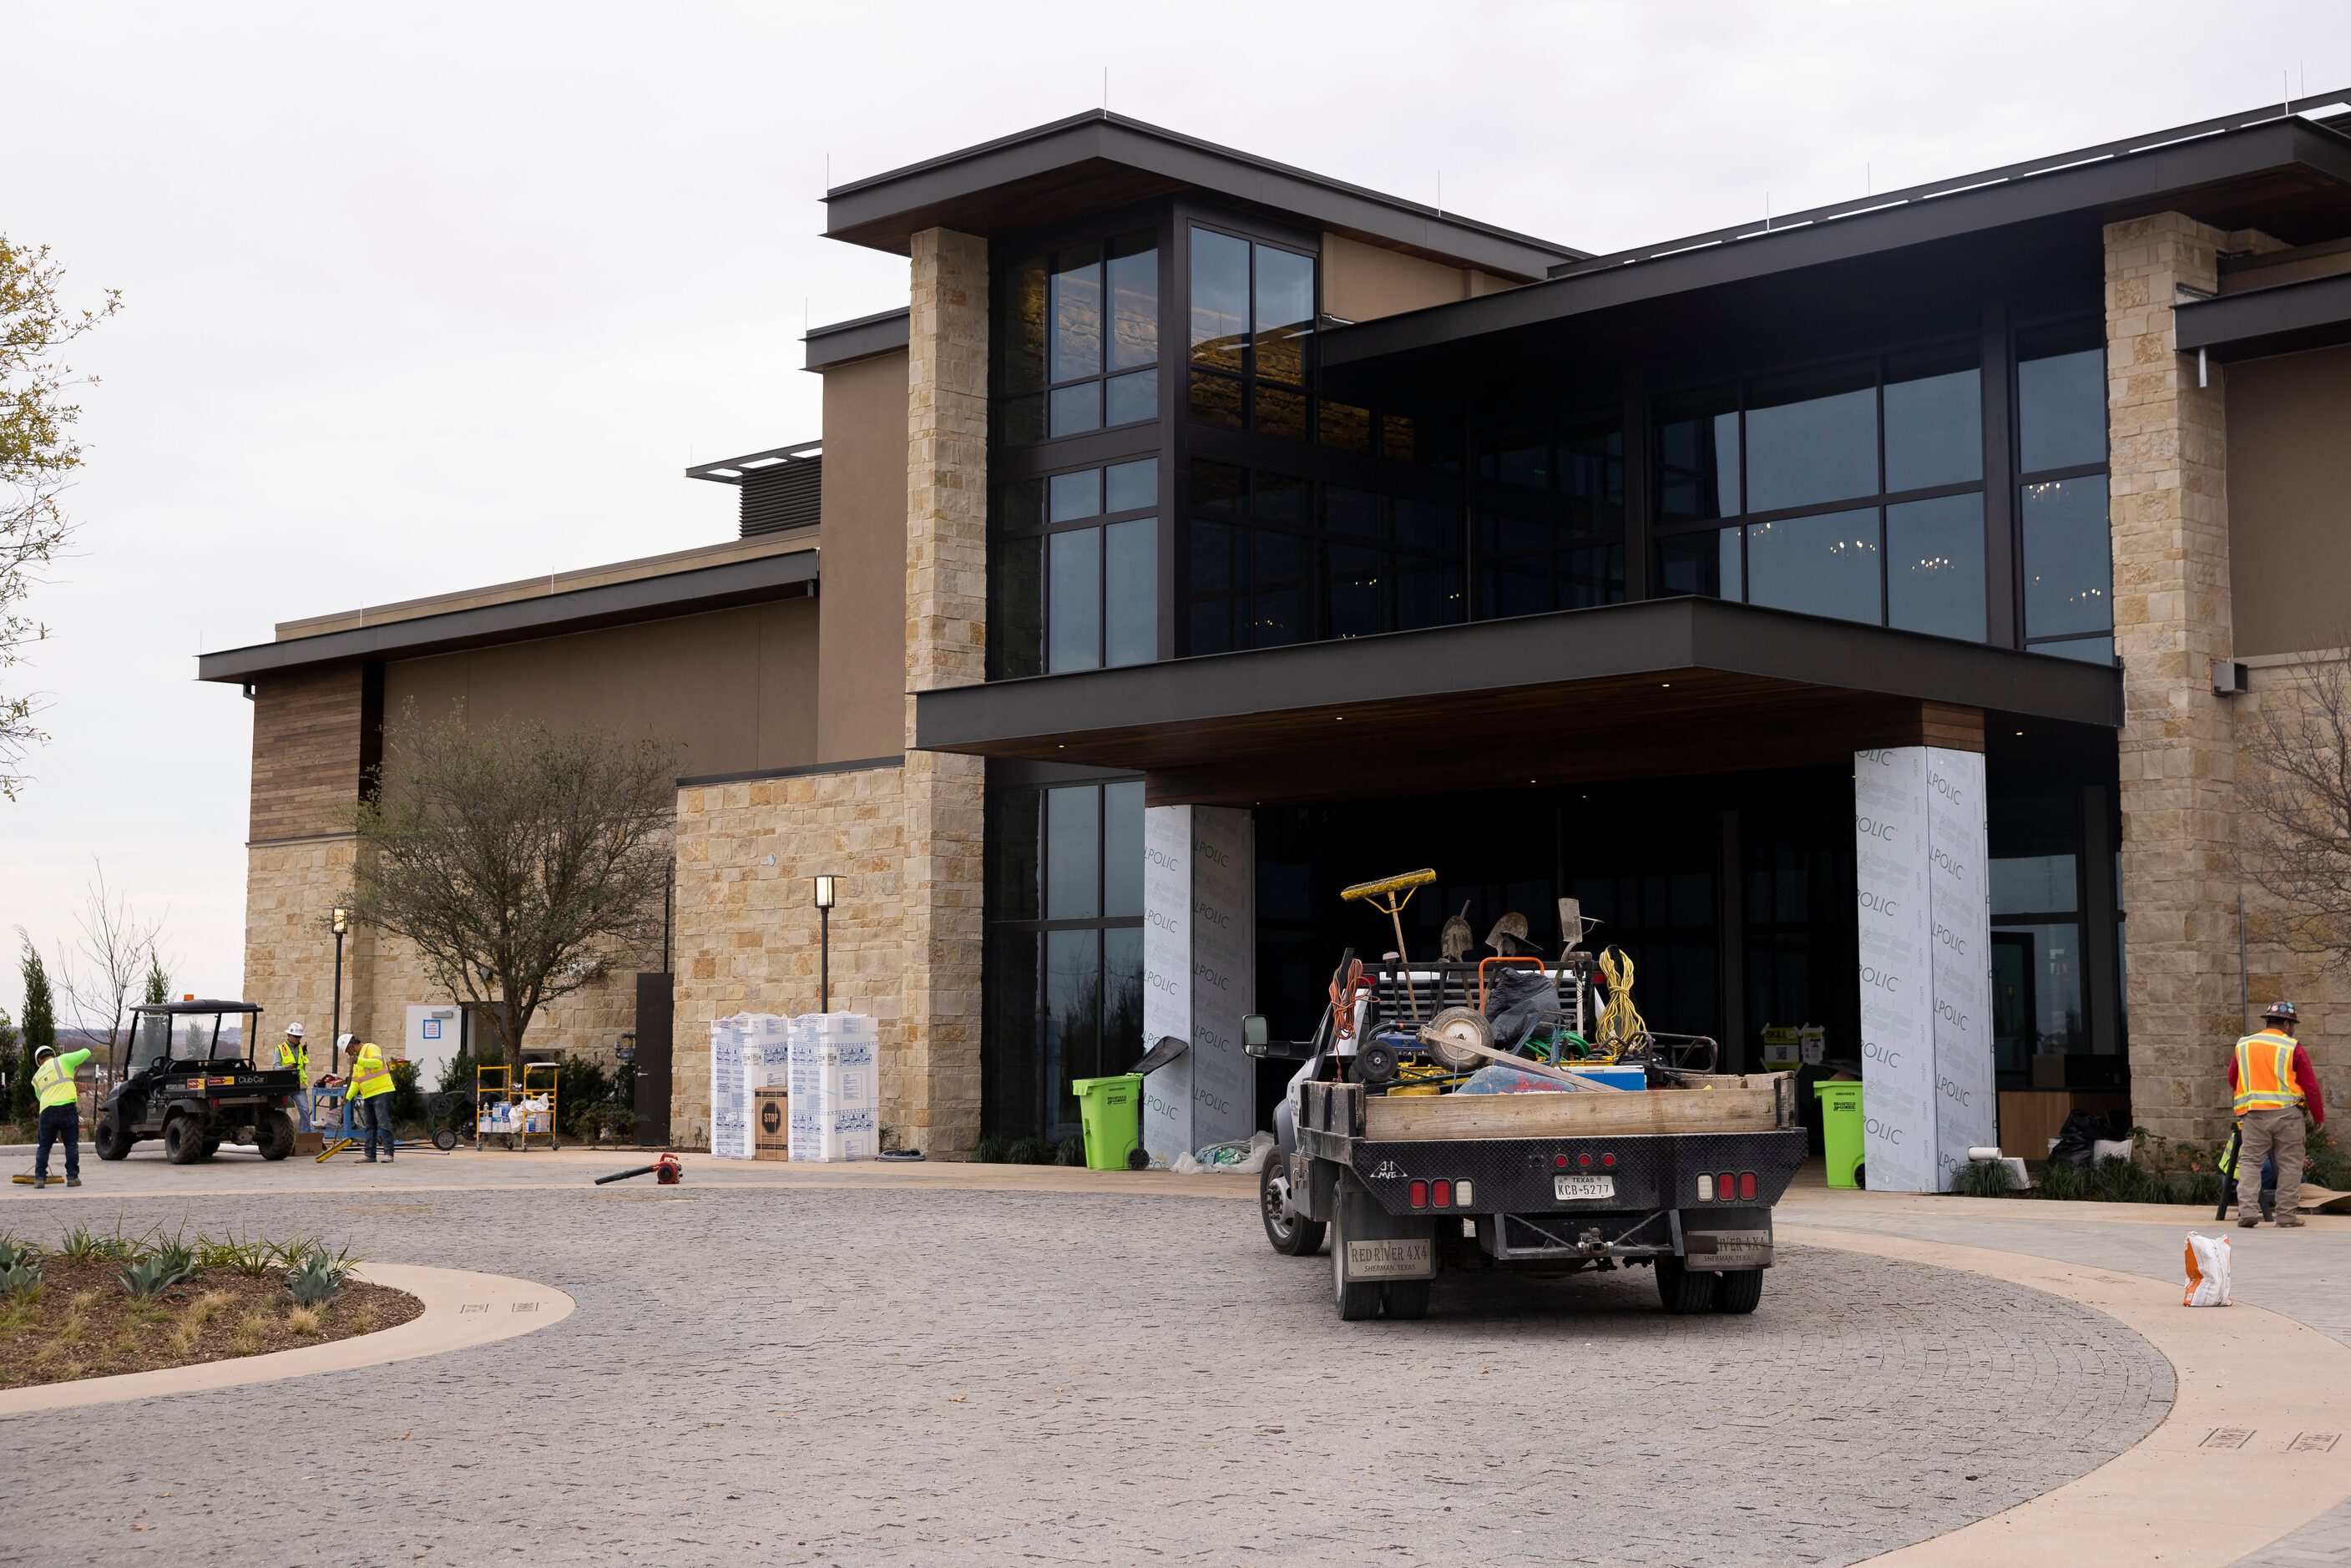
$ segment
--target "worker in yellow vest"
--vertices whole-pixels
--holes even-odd
[[[300,1090],[295,1103],[301,1129],[308,1132],[313,1128],[312,1105],[313,1089],[310,1081],[310,1064],[307,1049],[305,1027],[298,1019],[287,1025],[284,1038],[276,1049],[276,1066],[279,1071],[295,1071],[300,1082]]]
[[[365,1128],[364,1159],[371,1164],[377,1160],[376,1147],[380,1139],[387,1164],[394,1157],[392,1099],[395,1085],[391,1071],[374,1042],[361,1042],[351,1063],[347,1092],[355,1108],[354,1125]]]
[[[2325,1112],[2318,1079],[2307,1053],[2295,1039],[2296,1012],[2294,1002],[2273,1003],[2263,1014],[2264,1029],[2239,1040],[2227,1073],[2241,1135],[2238,1168],[2239,1227],[2251,1228],[2259,1224],[2262,1166],[2273,1156],[2277,1165],[2276,1224],[2283,1228],[2304,1225],[2296,1211],[2304,1160],[2306,1109],[2314,1125],[2324,1126]]]
[[[36,1049],[32,1083],[37,1104],[37,1141],[32,1186],[37,1193],[46,1187],[50,1150],[54,1143],[63,1140],[66,1186],[78,1187],[78,1105],[76,1088],[76,1071],[92,1054],[87,1048],[60,1055],[52,1045],[43,1045]]]

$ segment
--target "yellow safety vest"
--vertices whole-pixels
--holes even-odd
[[[309,1063],[306,1044],[298,1047],[281,1040],[277,1049],[277,1064],[280,1069],[294,1068],[306,1082],[309,1075]]]
[[[2303,1106],[2306,1098],[2295,1074],[2293,1059],[2297,1041],[2278,1031],[2267,1029],[2240,1040],[2236,1047],[2236,1092],[2232,1108],[2236,1113]]]
[[[75,1071],[89,1053],[84,1050],[66,1056],[53,1055],[44,1060],[35,1070],[32,1079],[38,1109],[43,1110],[76,1104]]]
[[[373,1044],[362,1045],[351,1069],[351,1096],[364,1101],[393,1091],[395,1086],[392,1072]]]

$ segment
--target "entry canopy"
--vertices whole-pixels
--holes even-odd
[[[2110,729],[2120,726],[2120,672],[2105,666],[1706,599],[1688,597],[923,692],[915,697],[919,748],[1144,771],[1151,802],[1240,805],[1519,788],[1593,780],[1823,765],[1872,747],[1928,744],[1983,750],[1988,715]]]

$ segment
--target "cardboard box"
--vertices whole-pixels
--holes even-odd
[[[758,1089],[754,1091],[751,1126],[753,1140],[753,1157],[758,1160],[786,1161],[789,1160],[789,1093],[786,1089]]]

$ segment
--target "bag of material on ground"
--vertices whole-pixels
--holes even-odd
[[[2207,1237],[2191,1231],[2187,1237],[2184,1255],[2186,1276],[2183,1304],[2193,1308],[2231,1305],[2231,1243],[2226,1237]]]

